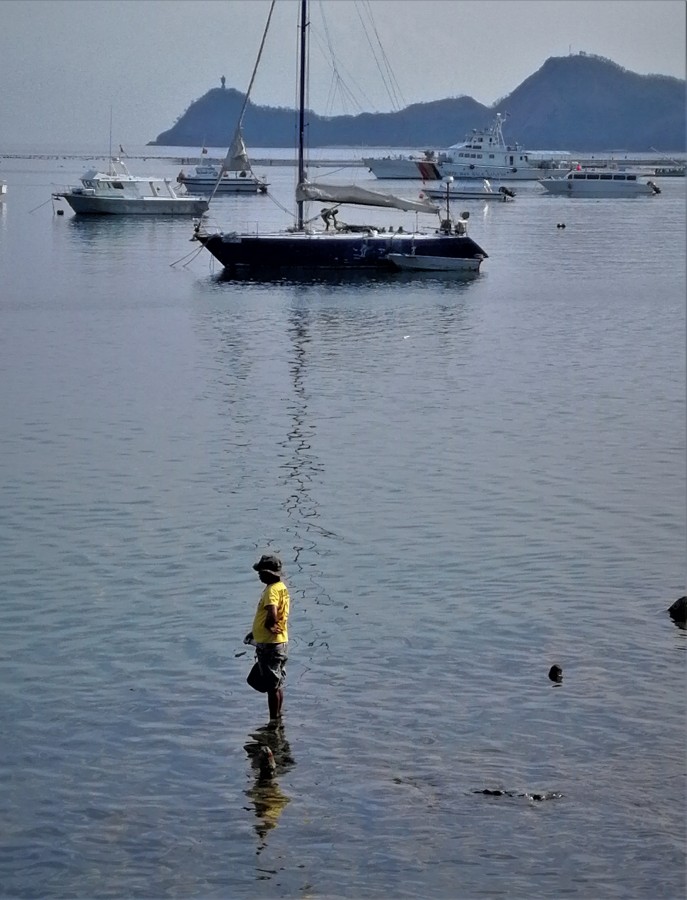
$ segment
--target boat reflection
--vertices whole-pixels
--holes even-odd
[[[457,272],[396,270],[382,271],[357,271],[335,270],[327,271],[293,270],[287,271],[267,268],[259,272],[229,272],[225,269],[213,276],[213,284],[251,284],[292,286],[309,285],[340,286],[347,288],[353,286],[376,286],[412,284],[414,286],[434,285],[438,283],[456,285],[468,284],[480,278],[481,272]]]

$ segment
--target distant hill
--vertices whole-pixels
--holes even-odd
[[[605,58],[583,53],[575,55],[549,58],[540,69],[507,96],[489,108],[466,96],[411,105],[398,112],[324,117],[309,113],[309,143],[311,147],[402,147],[431,148],[446,147],[463,139],[472,129],[487,126],[498,112],[511,116],[505,128],[507,140],[516,141],[528,149],[570,150],[596,152],[615,150],[647,152],[653,147],[664,153],[686,151],[686,80],[660,75],[638,75]],[[150,145],[228,147],[245,97],[235,89],[213,88],[189,107],[172,128],[160,134]],[[248,147],[287,147],[293,145],[295,129],[295,110],[254,105],[249,101],[244,118],[244,137]]]

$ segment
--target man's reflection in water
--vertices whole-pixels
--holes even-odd
[[[265,847],[267,833],[277,825],[279,818],[289,799],[278,786],[277,778],[295,764],[288,741],[285,736],[283,723],[270,723],[251,734],[252,740],[244,745],[255,774],[255,783],[246,793],[253,803],[258,821],[254,827],[259,838],[258,853]]]

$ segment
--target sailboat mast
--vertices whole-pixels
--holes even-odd
[[[304,183],[306,177],[304,152],[305,132],[306,71],[307,67],[306,31],[307,23],[307,0],[301,0],[300,47],[299,62],[300,66],[299,79],[299,115],[298,138],[298,184]],[[304,220],[303,211],[305,201],[297,200],[297,226],[299,230],[303,230]]]

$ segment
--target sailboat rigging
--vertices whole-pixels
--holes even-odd
[[[465,272],[478,272],[482,262],[489,255],[467,235],[467,214],[454,221],[447,206],[444,212],[428,198],[411,200],[353,185],[313,183],[308,181],[305,158],[305,115],[306,82],[308,71],[308,0],[301,0],[299,34],[297,161],[296,214],[294,225],[282,231],[249,233],[229,232],[208,233],[202,224],[196,225],[193,238],[201,243],[223,266],[229,274],[275,270],[302,270],[391,271],[401,269]],[[407,230],[402,226],[386,228],[368,224],[352,225],[337,220],[341,204],[402,210],[432,215],[438,223],[428,228]],[[323,226],[315,227],[317,217],[309,220],[305,218],[305,203],[317,201],[334,204],[320,210]]]

